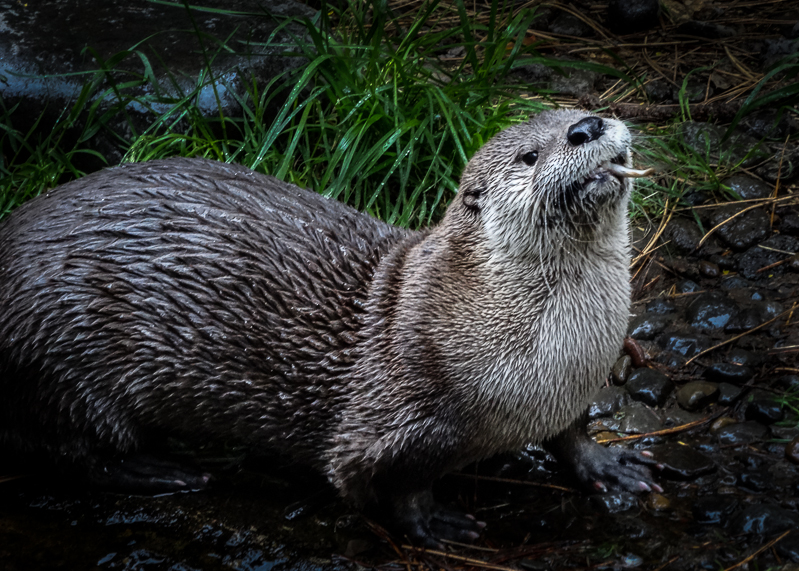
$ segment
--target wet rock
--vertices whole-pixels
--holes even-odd
[[[738,365],[733,363],[716,363],[706,368],[703,375],[708,381],[719,383],[728,383],[739,386],[746,384],[754,375],[754,371],[750,367]]]
[[[687,363],[687,358],[671,351],[662,351],[657,356],[655,360],[658,363],[662,364],[669,369],[678,369]]]
[[[566,75],[562,75],[558,73],[553,74],[551,80],[551,87],[554,91],[579,97],[583,95],[594,91],[594,86],[598,78],[598,74],[584,69],[570,69],[564,66],[563,70]]]
[[[676,218],[671,221],[667,228],[667,238],[677,249],[680,253],[689,254],[698,248],[702,234],[695,221],[684,218]]]
[[[637,498],[633,494],[626,492],[611,492],[613,493],[600,494],[591,496],[589,501],[594,510],[603,513],[613,514],[627,511],[637,506]]]
[[[790,257],[787,263],[787,269],[793,272],[799,273],[799,254],[795,254]]]
[[[790,374],[778,377],[775,382],[777,387],[788,392],[799,392],[799,375]]]
[[[768,431],[767,427],[759,423],[751,421],[734,424],[722,428],[716,432],[716,437],[721,445],[736,445],[747,444],[764,440],[768,436]]]
[[[743,277],[752,280],[782,275],[786,269],[784,264],[777,265],[761,272],[759,270],[763,269],[789,257],[799,250],[799,239],[792,236],[780,234],[771,237],[758,246],[753,247],[742,254],[739,260],[739,271]]]
[[[716,467],[712,460],[692,447],[675,443],[670,443],[653,448],[652,451],[659,464],[663,465],[662,476],[667,479],[684,481],[693,480],[701,476],[715,471]]]
[[[617,34],[623,35],[635,33],[649,29],[658,24],[659,4],[658,0],[609,0],[606,24],[610,30]]]
[[[739,311],[737,305],[727,297],[719,292],[711,291],[700,295],[689,305],[686,315],[692,326],[702,330],[711,330],[723,328],[732,317]]]
[[[719,392],[718,386],[713,383],[698,381],[688,383],[679,389],[677,393],[677,400],[680,406],[686,410],[691,411],[695,411],[701,409],[715,401]]]
[[[740,125],[756,137],[759,138],[776,138],[782,141],[788,135],[796,132],[797,126],[790,114],[776,109],[767,109],[750,114],[746,116],[741,120]],[[764,196],[754,196],[750,198],[761,198]],[[743,175],[737,175],[743,178],[750,178]],[[727,181],[723,183],[731,186]]]
[[[654,369],[643,368],[638,369],[631,373],[626,384],[627,391],[634,400],[642,402],[650,406],[662,406],[673,390],[673,385],[666,375]]]
[[[777,506],[768,504],[749,505],[731,519],[730,530],[732,534],[753,534],[770,536],[799,527],[799,514]]]
[[[692,357],[710,346],[710,341],[708,337],[704,335],[673,335],[664,337],[659,340],[663,345],[664,350],[673,352],[688,358]]]
[[[760,325],[769,319],[759,307],[750,307],[743,310],[732,317],[724,328],[725,332],[732,333],[738,333],[746,331]]]
[[[785,450],[785,458],[795,464],[799,464],[799,435],[786,445]]]
[[[719,432],[722,428],[738,423],[735,419],[727,416],[723,416],[718,418],[711,424],[710,429],[711,434],[715,434]]]
[[[736,29],[710,21],[691,20],[679,26],[676,33],[695,36],[703,38],[719,39],[729,37],[736,35]]]
[[[672,101],[672,85],[662,80],[655,80],[646,84],[645,89],[648,100],[654,103]]]
[[[676,307],[673,301],[662,298],[657,298],[646,304],[646,312],[660,315],[664,315],[673,313],[676,311]]]
[[[740,487],[753,492],[763,492],[772,488],[771,479],[770,475],[759,471],[746,471],[739,474],[737,478],[737,485]]]
[[[717,401],[720,405],[729,406],[733,404],[738,399],[742,392],[741,388],[729,383],[724,382],[718,384],[719,392]]]
[[[671,502],[668,498],[661,494],[653,492],[646,499],[646,503],[648,507],[652,510],[657,511],[662,511],[671,508]]]
[[[554,34],[576,37],[588,37],[594,34],[594,30],[581,20],[566,12],[559,12],[549,25],[549,31]]]
[[[630,399],[629,394],[622,387],[612,386],[602,388],[598,393],[589,407],[589,418],[593,419],[599,417],[610,416],[618,412],[624,406],[630,403]]]
[[[188,96],[200,85],[204,85],[195,98],[198,107],[205,116],[241,117],[241,105],[253,80],[264,87],[272,79],[304,64],[305,58],[290,55],[293,39],[307,35],[302,25],[290,23],[284,28],[279,18],[314,18],[316,11],[298,2],[235,0],[209,0],[202,7],[231,10],[229,15],[221,11],[187,10],[182,4],[160,5],[143,0],[108,1],[80,7],[57,0],[40,0],[27,7],[11,0],[1,0],[0,11],[3,17],[0,27],[0,95],[7,109],[19,104],[25,112],[15,114],[15,128],[25,132],[42,116],[39,128],[50,129],[64,109],[72,106],[84,82],[107,80],[111,75],[91,75],[102,66],[83,48],[92,47],[101,61],[107,62],[114,56],[134,46],[149,58],[150,71],[156,85],[122,86],[122,77],[144,76],[145,68],[140,58],[132,54],[121,62],[113,91],[107,82],[97,92],[98,114],[110,112],[107,127],[123,137],[131,131],[128,119],[143,130],[164,110],[164,101]],[[122,158],[114,137],[101,130],[87,143],[93,148],[100,149],[112,163]],[[144,97],[155,112],[142,105],[127,105],[122,113],[114,114],[117,88],[127,97]],[[224,43],[225,49],[218,49],[212,38],[203,39],[211,60],[210,71],[199,38],[210,35]],[[241,18],[237,13],[270,13],[278,18],[260,17]],[[275,114],[279,103],[276,99],[268,113]]]
[[[710,223],[713,228],[723,223],[715,232],[730,248],[740,252],[746,250],[765,238],[770,230],[769,216],[764,209],[756,208],[733,217],[742,207],[735,205],[730,205],[719,208],[710,219]]]
[[[745,412],[746,419],[762,423],[768,425],[778,422],[784,418],[784,412],[779,403],[775,402],[773,395],[765,392],[757,391],[751,395],[750,400]]]
[[[675,289],[676,293],[692,293],[697,292],[701,290],[700,286],[693,281],[685,279],[680,281],[675,284]]]
[[[686,411],[675,407],[667,409],[664,424],[667,427],[682,426],[689,423],[703,419],[703,415]]]
[[[733,193],[743,200],[761,199],[770,197],[774,188],[758,179],[745,175],[734,175],[721,182],[723,185],[728,186]]]
[[[721,270],[733,271],[737,270],[737,262],[734,255],[733,256],[728,250],[727,252],[718,254],[713,254],[708,257],[710,261],[718,265]],[[745,285],[738,287],[746,287]],[[734,275],[729,277],[735,277]]]
[[[728,353],[726,359],[727,362],[742,366],[757,367],[761,365],[764,359],[758,354],[739,348],[733,348]]]
[[[780,233],[795,236],[799,236],[799,214],[793,213],[789,213],[782,217],[780,228]]]
[[[799,534],[793,533],[777,543],[776,548],[777,554],[784,559],[788,559],[794,563],[799,563]],[[776,571],[795,571],[795,566],[792,570],[789,566],[783,566]]]
[[[698,523],[709,524],[718,524],[725,525],[728,519],[738,506],[738,502],[734,499],[729,497],[708,496],[697,498],[692,507],[692,514],[694,518]]]
[[[669,323],[670,319],[661,315],[649,313],[645,313],[633,319],[628,329],[628,335],[637,340],[653,340],[658,334],[662,332]]]
[[[717,157],[719,150],[718,142],[724,131],[715,125],[704,123],[689,124],[694,128],[685,128],[684,132],[689,133],[685,140],[686,144],[696,153],[703,157]],[[713,94],[714,90],[708,89],[707,83],[699,80],[696,76],[691,76],[685,85],[682,97],[691,103],[700,103]],[[683,83],[681,82],[672,88],[672,98],[676,101],[680,101]]]
[[[681,132],[685,145],[702,157],[716,158],[721,157],[726,160],[741,161],[748,155],[751,157],[743,162],[748,165],[752,161],[750,152],[758,146],[759,141],[752,136],[739,132],[734,132],[727,138],[723,140],[726,130],[719,126],[713,124],[700,122],[686,122],[681,125]],[[702,81],[692,81],[693,78],[689,78],[686,95],[690,102],[697,102],[705,100],[707,84]]]
[[[781,150],[772,155],[768,160],[755,170],[756,173],[769,183],[776,183],[778,179],[783,184],[794,181],[799,175],[799,150],[795,150],[786,151],[784,155]]]
[[[721,288],[725,290],[730,290],[746,288],[750,286],[749,282],[737,275],[727,277],[723,278],[721,282]]]
[[[618,386],[624,385],[627,381],[632,370],[632,358],[628,355],[624,355],[616,361],[611,371],[611,378],[614,384]]]
[[[660,421],[653,411],[649,409],[643,404],[636,402],[631,403],[631,404],[624,406],[613,416],[619,420],[619,426],[618,431],[627,434],[643,434],[660,430],[662,426]]]
[[[722,274],[718,265],[714,263],[702,260],[699,260],[698,265],[699,272],[703,277],[710,278],[716,278]]]

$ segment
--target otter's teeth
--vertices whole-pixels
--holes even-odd
[[[637,178],[649,176],[655,172],[653,168],[649,168],[644,170],[631,169],[619,164],[609,163],[606,165],[602,165],[610,172],[617,176],[624,177]]]

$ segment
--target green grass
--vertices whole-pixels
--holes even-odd
[[[445,8],[432,1],[406,29],[391,15],[383,2],[375,2],[368,12],[359,2],[338,10],[324,6],[317,21],[302,21],[308,36],[296,38],[308,63],[262,86],[252,80],[240,102],[245,111],[243,117],[203,116],[196,104],[202,86],[214,84],[210,64],[221,50],[231,49],[224,39],[213,42],[204,36],[204,53],[209,65],[193,91],[177,97],[160,93],[155,83],[153,68],[146,54],[135,47],[98,64],[72,108],[60,116],[52,132],[43,138],[13,129],[16,109],[8,109],[0,119],[3,147],[16,150],[0,167],[0,217],[23,201],[64,180],[82,175],[75,159],[88,152],[90,138],[104,129],[111,116],[133,105],[153,111],[153,124],[130,140],[118,140],[128,162],[176,156],[199,156],[240,163],[343,201],[397,225],[419,227],[437,219],[456,190],[459,174],[474,151],[499,130],[540,110],[543,106],[520,97],[525,86],[507,81],[511,69],[538,54],[523,42],[533,12],[510,14],[495,0],[489,25],[478,24],[467,16],[463,2],[456,3],[459,24],[444,31],[429,31]],[[446,68],[436,56],[452,47],[462,47],[464,56],[460,63]],[[127,58],[137,58],[145,65],[143,75],[123,71]],[[74,130],[79,118],[87,125],[67,142],[64,134]],[[146,84],[152,87],[150,96],[130,95]],[[113,101],[112,107],[101,112],[100,101]],[[334,31],[330,16],[338,21]]]
[[[618,63],[627,73],[590,62],[566,62],[543,58],[524,39],[535,12],[510,12],[500,0],[493,0],[486,25],[469,18],[464,0],[445,5],[433,0],[418,10],[412,21],[401,23],[381,0],[370,3],[352,2],[341,8],[323,6],[316,21],[299,22],[305,33],[294,38],[295,44],[280,46],[274,33],[267,43],[289,51],[299,46],[306,59],[304,65],[263,85],[252,80],[239,102],[244,110],[243,117],[204,116],[198,106],[199,94],[211,87],[218,100],[213,63],[219,54],[236,48],[231,38],[213,38],[196,29],[207,65],[193,89],[181,91],[176,77],[167,92],[157,84],[152,58],[137,45],[104,61],[92,50],[98,69],[82,75],[83,87],[70,107],[59,112],[51,130],[17,128],[19,109],[0,107],[0,219],[23,201],[82,173],[87,158],[104,160],[90,144],[99,133],[116,142],[126,161],[141,161],[176,156],[198,156],[239,163],[348,203],[389,222],[415,228],[437,221],[457,188],[459,176],[472,153],[500,129],[541,110],[543,104],[521,97],[529,87],[512,81],[511,70],[526,63],[543,63],[563,71],[563,67],[585,68],[622,78],[635,90],[642,84],[620,59]],[[688,146],[681,136],[679,120],[641,136],[637,163],[660,165],[660,178],[640,181],[632,203],[634,216],[660,216],[667,198],[672,205],[692,189],[725,197],[724,177],[740,168],[741,161]],[[775,66],[745,101],[735,122],[748,113],[766,106],[794,105],[799,98],[797,82],[763,95],[765,82],[776,77],[794,78],[799,70],[799,56],[789,56]],[[127,114],[132,107],[149,110],[152,122],[140,133]],[[125,140],[107,127],[120,119],[128,122],[132,136]],[[463,58],[446,66],[438,56],[457,48]],[[455,16],[455,25],[437,26],[441,18]],[[284,21],[278,31],[289,32],[297,22]],[[52,124],[53,109],[36,122]],[[131,60],[139,63],[143,72],[128,72]],[[683,105],[683,121],[690,118],[689,106]]]

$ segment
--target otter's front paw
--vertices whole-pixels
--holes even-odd
[[[444,549],[441,540],[468,542],[476,540],[485,526],[484,522],[477,521],[473,516],[446,508],[436,503],[430,490],[393,496],[388,503],[391,528],[398,534],[407,537],[414,545],[436,549]]]
[[[663,492],[662,488],[655,482],[650,469],[658,464],[650,452],[629,450],[621,448],[607,448],[592,441],[588,441],[575,448],[575,455],[572,460],[573,467],[576,475],[583,484],[602,493],[611,490],[626,491],[636,493],[652,491]]]

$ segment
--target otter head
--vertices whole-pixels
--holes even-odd
[[[621,122],[574,110],[561,110],[541,113],[526,123],[513,126],[496,135],[477,152],[464,170],[458,197],[451,207],[462,220],[481,226],[493,252],[499,250],[514,257],[550,255],[562,247],[568,249],[578,245],[626,236],[626,211],[632,184],[631,177],[649,174],[631,169],[630,132]]]

